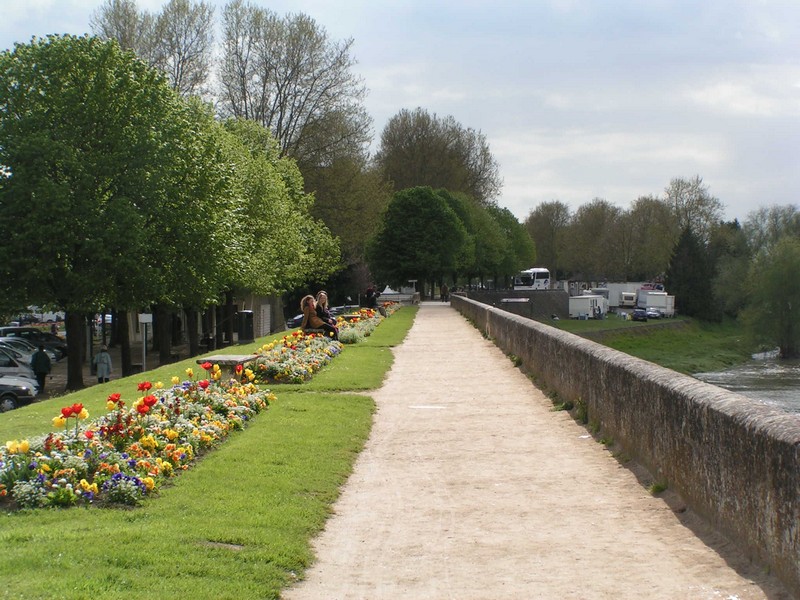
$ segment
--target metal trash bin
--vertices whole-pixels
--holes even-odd
[[[243,310],[238,312],[238,342],[241,343],[254,342],[254,318],[253,311],[249,310]]]

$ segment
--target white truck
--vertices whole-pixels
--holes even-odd
[[[644,284],[641,282],[618,282],[614,283],[606,283],[602,288],[593,288],[591,293],[602,295],[608,299],[609,308],[613,310],[620,308],[633,308],[636,304],[636,296],[637,290]]]
[[[647,291],[644,297],[644,304],[640,306],[646,309],[654,309],[659,311],[663,317],[673,317],[675,313],[675,297],[666,293],[665,291]]]
[[[592,294],[590,295],[573,296],[569,298],[569,318],[584,319],[604,318],[608,313],[609,303],[605,296]]]

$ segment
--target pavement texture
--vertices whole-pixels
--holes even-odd
[[[552,404],[510,360],[447,303],[423,303],[404,344],[394,349],[395,360],[382,388],[372,393],[377,405],[372,432],[322,534],[315,540],[316,561],[301,581],[282,595],[286,600],[333,599],[728,599],[791,599],[775,580],[751,563],[731,543],[704,524],[669,491],[656,498],[647,491],[648,477],[630,462],[624,464],[565,412],[553,411]]]

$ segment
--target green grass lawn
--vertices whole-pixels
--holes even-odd
[[[404,307],[387,319],[361,344],[346,347],[341,355],[306,384],[271,386],[278,399],[245,430],[235,434],[137,509],[41,509],[0,513],[0,575],[4,598],[253,598],[278,598],[282,588],[301,576],[312,559],[310,541],[321,529],[371,429],[374,401],[368,396],[348,392],[378,388],[392,363],[391,347],[400,343],[413,322],[417,307]],[[106,396],[116,390],[136,396],[136,383],[144,379],[169,381],[173,375],[182,375],[187,366],[198,369],[194,358],[136,376],[93,387],[59,398],[58,403],[38,403],[0,415],[0,441],[50,432],[52,419],[61,405],[82,402],[94,416],[103,412]],[[247,346],[229,350],[234,353],[248,352]]]
[[[626,353],[686,374],[722,370],[749,360],[752,354],[758,350],[748,340],[741,325],[735,320],[727,319],[721,323],[708,323],[684,317],[659,321],[638,322],[624,321],[611,317],[603,320],[564,320],[550,323],[561,329],[589,338]]]

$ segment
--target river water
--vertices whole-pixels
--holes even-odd
[[[741,394],[759,402],[780,408],[786,412],[800,414],[800,360],[781,360],[773,353],[755,356],[751,362],[724,371],[701,373],[693,375],[698,379]]]

